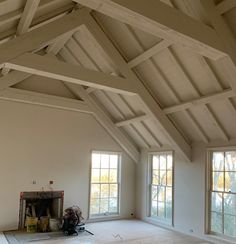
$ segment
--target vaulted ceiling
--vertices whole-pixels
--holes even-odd
[[[75,0],[40,0],[36,1],[9,0],[0,2],[0,57],[2,72],[0,80],[0,99],[4,99],[81,112],[90,113],[108,132],[134,160],[138,161],[140,150],[144,148],[151,149],[172,148],[180,153],[186,160],[191,160],[191,144],[196,141],[207,143],[215,140],[228,141],[236,138],[236,100],[235,96],[236,88],[236,44],[235,40],[236,26],[236,1],[232,0],[217,1],[209,0],[151,0],[147,1],[137,0]]]

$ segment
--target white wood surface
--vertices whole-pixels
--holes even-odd
[[[137,116],[123,121],[117,122],[114,124],[118,127],[120,127],[135,123],[144,121],[145,120],[149,118],[149,116],[145,115],[139,115],[141,116]]]
[[[156,36],[170,41],[171,42],[180,44],[188,47],[196,52],[213,59],[217,59],[225,55],[225,50],[221,40],[213,29],[175,9],[158,0],[149,0],[148,2],[140,0],[114,0],[110,1],[104,0],[73,0],[83,5],[123,22],[134,26],[144,31]]]
[[[49,78],[61,80],[72,83],[93,87],[98,89],[102,89],[110,91],[124,94],[129,95],[136,95],[136,88],[131,84],[130,80],[112,75],[108,75],[104,73],[83,68],[77,65],[73,65],[46,57],[35,54],[26,53],[10,61],[10,63],[5,63],[4,66],[8,68],[41,76],[44,76]]]
[[[3,100],[18,102],[30,104],[43,106],[60,109],[78,112],[80,112],[92,114],[92,110],[90,108],[85,102],[74,99],[65,98],[51,95],[48,95],[40,93],[29,91],[27,91],[15,88],[7,88],[7,89],[0,91],[0,99]]]
[[[111,61],[117,66],[122,74],[130,80],[136,88],[138,92],[138,96],[142,105],[146,108],[147,112],[156,122],[165,133],[166,137],[167,137],[171,144],[187,161],[191,161],[191,148],[180,133],[174,126],[162,110],[158,104],[153,98],[141,82],[130,69],[125,61],[120,54],[115,48],[110,41],[102,31],[92,17],[89,14],[86,19],[86,26],[95,39]]]
[[[17,35],[20,35],[26,32],[29,28],[32,22],[34,16],[37,10],[38,6],[40,2],[40,0],[27,0],[26,3],[24,10],[19,22],[17,29]]]
[[[169,107],[163,109],[163,111],[167,114],[169,114],[185,110],[193,107],[207,104],[212,103],[219,100],[225,100],[229,98],[234,97],[236,96],[235,92],[230,89],[227,89],[227,90],[214,94],[207,96],[200,97],[200,98],[185,102]]]
[[[155,45],[151,48],[147,50],[140,55],[129,61],[128,64],[130,68],[133,68],[143,62],[155,55],[162,51],[163,50],[169,47],[172,44],[168,41],[164,40],[159,43]]]
[[[26,52],[31,51],[37,48],[45,46],[52,42],[57,38],[62,35],[70,32],[74,33],[84,21],[83,22],[83,18],[88,11],[85,9],[81,9],[65,16],[57,20],[47,24],[34,30],[28,32],[20,36],[5,43],[0,46],[0,54],[1,52],[0,60],[0,64],[16,57]]]

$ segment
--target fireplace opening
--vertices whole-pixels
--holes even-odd
[[[38,219],[39,221],[41,217],[47,217],[50,219],[61,219],[63,215],[63,207],[64,195],[64,191],[43,191],[39,192],[21,192],[20,199],[19,223],[19,229],[23,229],[26,227],[26,223],[27,217],[33,217]]]

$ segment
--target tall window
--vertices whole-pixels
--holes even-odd
[[[225,151],[215,151],[211,152],[210,171],[210,185],[209,189],[210,201],[210,219],[209,223],[211,232],[216,233],[222,234],[227,236],[236,237],[236,151],[231,151],[229,150]]]
[[[119,197],[120,167],[120,163],[121,155],[117,153],[109,153],[93,152],[92,155],[91,180],[90,208],[90,216],[98,216],[118,214],[119,212]]]
[[[172,222],[172,200],[173,190],[172,186],[173,172],[173,157],[171,151],[166,153],[159,153],[150,155],[151,163],[151,174],[150,189],[151,197],[150,195],[151,201],[151,208],[150,215],[153,217],[157,217],[170,223]]]

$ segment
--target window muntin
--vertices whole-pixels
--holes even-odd
[[[221,150],[223,151],[215,151],[211,152],[210,173],[210,217],[209,222],[210,232],[221,234],[232,237],[236,237],[236,151]]]
[[[90,215],[91,217],[95,216],[99,216],[119,214],[119,196],[120,174],[120,161],[121,155],[118,153],[113,153],[93,152],[92,155],[91,178],[90,203]]]
[[[168,153],[161,153],[151,154],[151,167],[150,194],[151,201],[150,208],[150,213],[151,217],[155,217],[159,218],[168,222],[172,222],[172,201],[173,189],[172,185],[173,177],[173,158],[172,153],[166,152]]]

